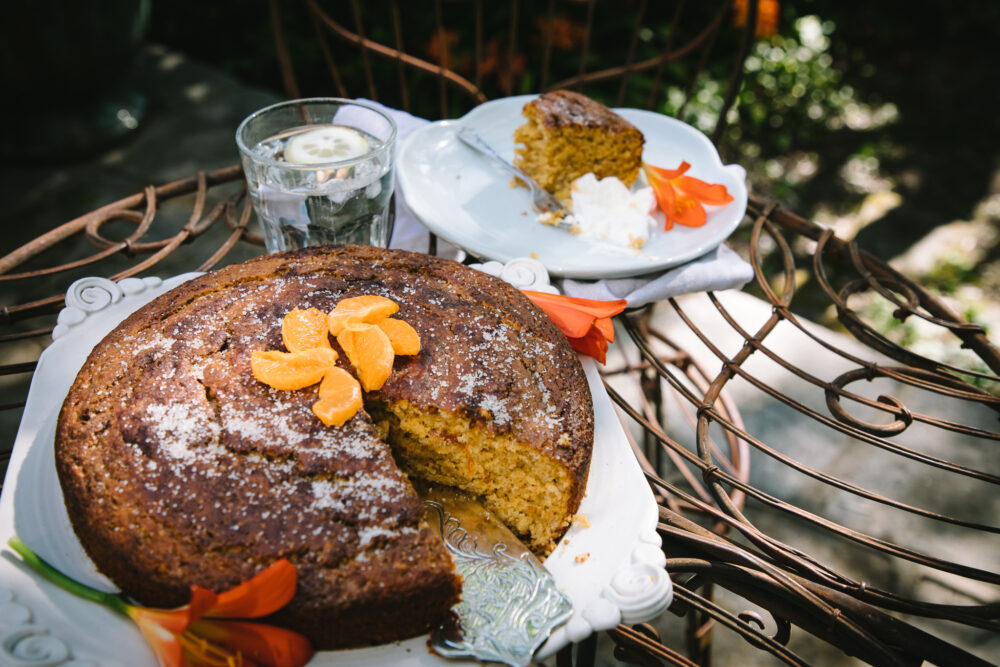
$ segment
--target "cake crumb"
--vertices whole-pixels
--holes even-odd
[[[528,256],[534,259],[536,259],[540,256],[535,252],[530,252]]]
[[[590,556],[589,552],[577,555],[574,559],[574,563],[578,564],[582,564],[588,560]]]
[[[583,528],[589,528],[591,525],[584,514],[576,514],[573,519],[573,523]]]

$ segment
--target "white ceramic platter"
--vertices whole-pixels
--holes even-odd
[[[537,655],[545,658],[572,641],[579,641],[595,631],[612,628],[622,621],[633,623],[653,619],[668,606],[673,595],[657,533],[657,507],[632,452],[592,360],[582,360],[595,402],[595,445],[586,494],[580,509],[582,520],[573,526],[544,564],[575,605],[571,621],[556,630]],[[186,274],[163,281],[151,278],[122,280],[118,285],[105,279],[86,278],[72,285],[51,346],[42,353],[34,376],[0,500],[0,545],[17,534],[34,551],[72,578],[104,590],[115,590],[89,560],[70,527],[54,467],[53,444],[58,408],[91,349],[130,313],[157,296],[198,274]],[[6,547],[0,559],[0,664],[17,666],[112,667],[153,667],[156,662],[133,622],[96,604],[76,598],[36,576]],[[425,636],[369,649],[317,653],[310,665],[454,665],[428,652]],[[481,268],[533,289],[552,289],[538,262],[520,260],[507,266],[492,263]]]
[[[744,217],[747,201],[745,170],[739,165],[724,166],[712,142],[699,130],[663,114],[633,109],[614,109],[642,132],[645,138],[643,161],[653,165],[673,169],[686,160],[691,166],[688,175],[726,186],[734,201],[722,207],[708,207],[707,223],[695,229],[676,225],[669,231],[657,230],[639,251],[584,237],[538,223],[525,187],[511,187],[508,173],[459,141],[455,134],[460,127],[473,127],[505,160],[514,160],[513,131],[525,121],[520,109],[535,96],[525,95],[486,102],[458,120],[434,122],[412,133],[403,144],[398,158],[397,173],[408,208],[434,233],[477,256],[505,262],[518,257],[537,257],[551,275],[584,279],[614,278],[648,273],[679,265],[713,250],[729,236]]]

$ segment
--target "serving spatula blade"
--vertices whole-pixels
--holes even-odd
[[[520,667],[529,665],[533,655],[554,629],[567,621],[572,614],[572,602],[557,587],[555,581],[542,564],[517,538],[510,530],[471,496],[450,488],[429,487],[421,490],[427,520],[442,536],[459,572],[464,578],[462,601],[453,608],[453,617],[431,634],[431,646],[436,653],[448,658],[472,658]]]

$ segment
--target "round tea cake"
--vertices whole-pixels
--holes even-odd
[[[291,603],[268,620],[304,633],[318,650],[374,644],[425,633],[440,622],[460,596],[461,582],[440,539],[426,522],[410,476],[459,487],[476,494],[538,553],[548,553],[569,524],[582,498],[592,449],[593,415],[589,390],[577,357],[553,323],[517,290],[502,281],[462,265],[426,255],[361,246],[339,246],[264,256],[193,279],[139,309],[97,345],[80,371],[61,409],[56,438],[56,462],[68,512],[79,540],[96,565],[126,593],[145,605],[167,607],[185,604],[193,583],[219,592],[247,580],[278,559],[287,558],[298,568],[298,589]],[[364,394],[365,408],[342,426],[327,427],[311,412],[318,386],[281,392],[256,380],[249,361],[254,350],[282,350],[282,317],[295,307],[331,311],[341,299],[368,294],[386,296],[400,305],[394,317],[413,325],[421,340],[419,355],[395,357],[392,373],[382,389]],[[355,372],[331,336],[340,367]]]

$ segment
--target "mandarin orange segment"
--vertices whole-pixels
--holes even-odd
[[[391,374],[395,354],[388,336],[382,329],[375,325],[352,322],[345,326],[337,337],[338,342],[357,372],[358,377],[365,391],[372,391],[380,389]]]
[[[328,325],[330,333],[335,336],[339,336],[348,322],[352,321],[370,324],[394,314],[398,309],[398,304],[387,298],[376,295],[364,295],[340,300],[328,316]]]
[[[312,409],[315,415],[327,426],[341,426],[353,417],[362,406],[362,391],[359,382],[349,372],[335,366],[327,373],[319,387],[319,401],[313,404]]]
[[[387,318],[376,322],[377,326],[386,334],[390,341],[394,353],[398,355],[417,355],[420,351],[420,339],[418,334],[412,326],[404,321],[392,318]]]
[[[254,351],[251,356],[251,369],[255,378],[273,388],[281,390],[291,390],[300,389],[319,382],[334,365],[338,354],[331,348],[318,347],[307,350],[292,352],[283,352],[275,350],[265,351]]]
[[[301,351],[319,347],[330,347],[328,332],[327,315],[316,308],[301,309],[295,308],[283,318],[281,330],[283,343],[289,352]]]

